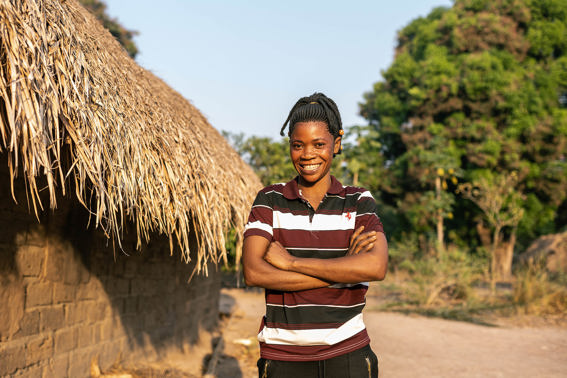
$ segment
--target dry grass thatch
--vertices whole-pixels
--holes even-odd
[[[73,187],[76,196],[91,212],[97,226],[102,228],[108,236],[120,242],[125,221],[133,221],[138,235],[138,245],[155,231],[169,236],[171,249],[177,242],[188,262],[191,237],[197,239],[197,270],[205,268],[208,261],[218,262],[225,254],[225,233],[232,226],[242,230],[251,201],[260,184],[256,176],[224,139],[190,103],[155,76],[137,65],[97,20],[74,0],[0,0],[0,150],[8,153],[12,183],[17,172],[22,172],[27,184],[29,200],[37,214],[44,209],[39,192],[48,190],[50,206],[55,208],[57,195]]]

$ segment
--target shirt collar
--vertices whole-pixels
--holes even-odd
[[[299,176],[297,176],[285,184],[282,193],[284,197],[291,200],[300,198],[299,193],[298,182]],[[331,184],[326,194],[335,194],[335,195],[343,193],[345,189],[341,183],[333,176],[331,174]]]

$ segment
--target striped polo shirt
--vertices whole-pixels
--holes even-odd
[[[359,349],[370,342],[362,317],[368,283],[352,284],[335,284],[324,288],[296,291],[265,290],[266,313],[262,320],[259,335],[261,357],[268,359],[291,361],[310,361],[327,359]],[[243,237],[254,235],[262,236],[271,241],[279,241],[293,256],[316,258],[334,258],[344,256],[348,250],[350,237],[356,228],[365,225],[364,232],[371,231],[383,232],[383,227],[376,213],[376,204],[370,192],[362,188],[343,186],[335,177],[331,176],[331,186],[316,211],[300,194],[297,177],[288,183],[267,186],[259,192],[252,207]]]

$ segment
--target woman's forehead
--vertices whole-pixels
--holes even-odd
[[[306,134],[320,134],[326,136],[332,136],[329,130],[328,123],[321,121],[308,121],[304,122],[297,122],[294,126],[293,131],[291,135],[292,137],[301,135]]]

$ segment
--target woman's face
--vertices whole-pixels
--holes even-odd
[[[312,185],[330,176],[330,170],[334,154],[338,153],[340,148],[340,137],[334,139],[332,135],[329,131],[326,123],[321,121],[296,122],[293,132],[290,137],[290,154],[293,165],[303,181],[302,184],[307,185]]]

